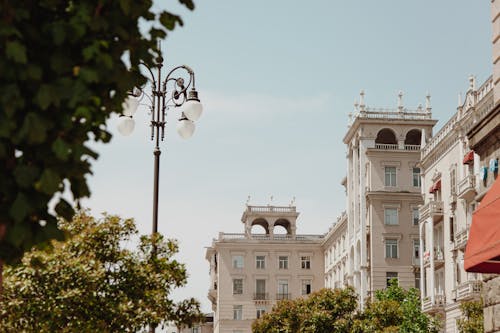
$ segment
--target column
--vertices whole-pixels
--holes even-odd
[[[432,217],[431,217],[427,219],[426,223],[429,229],[430,229],[429,236],[429,240],[428,244],[430,247],[430,280],[430,295],[432,303],[433,305],[435,301],[435,294],[434,289],[435,283],[434,278],[435,280],[434,257],[434,231]]]

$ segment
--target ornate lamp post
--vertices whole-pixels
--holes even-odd
[[[161,151],[159,145],[164,139],[167,112],[170,107],[181,107],[180,117],[177,124],[177,131],[182,138],[187,139],[191,137],[195,129],[194,121],[198,120],[201,115],[203,108],[198,98],[198,94],[195,87],[195,76],[193,70],[189,67],[185,65],[178,66],[169,71],[164,80],[162,82],[161,70],[163,66],[163,59],[160,55],[156,60],[156,67],[152,69],[144,63],[141,64],[149,71],[150,76],[151,90],[150,94],[146,93],[143,89],[137,87],[130,93],[123,106],[123,112],[118,127],[119,132],[123,135],[130,135],[135,127],[135,122],[132,118],[141,102],[144,97],[150,102],[147,103],[151,116],[150,124],[151,130],[151,141],[155,140],[154,157],[154,187],[152,233],[154,234],[158,232],[158,211],[159,189],[159,171]],[[150,324],[150,332],[155,332],[155,324]],[[154,75],[153,69],[157,70],[157,76]],[[156,251],[153,247],[153,257]],[[188,77],[187,84],[185,78]]]
[[[143,89],[137,87],[130,93],[123,106],[123,115],[117,128],[122,135],[130,135],[135,127],[135,120],[132,118],[141,102],[144,97],[150,102],[148,106],[151,114],[150,126],[151,128],[151,141],[155,140],[154,157],[154,184],[153,215],[152,234],[157,233],[158,227],[159,172],[160,158],[161,151],[159,145],[164,139],[167,111],[172,107],[181,107],[181,113],[177,125],[177,131],[182,138],[187,139],[191,137],[195,129],[194,121],[198,120],[202,113],[203,108],[198,97],[198,93],[195,87],[195,75],[193,70],[189,67],[185,65],[178,66],[169,71],[165,79],[162,82],[161,71],[163,64],[163,59],[160,55],[156,61],[156,66],[157,76],[155,77],[153,71],[150,67],[143,63],[142,64],[150,73],[151,93],[147,94]],[[185,78],[188,77],[187,84]]]

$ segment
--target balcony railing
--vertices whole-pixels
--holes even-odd
[[[455,249],[464,249],[466,246],[468,238],[468,233],[469,229],[467,228],[468,229],[463,229],[456,233],[454,240]]]
[[[389,150],[398,150],[399,147],[398,144],[382,144],[376,143],[375,146],[376,149]]]
[[[441,311],[444,311],[445,299],[444,295],[435,295],[433,303],[430,297],[425,297],[422,303],[422,308],[423,312],[430,313]]]
[[[468,300],[476,298],[479,298],[481,293],[482,287],[482,281],[473,280],[472,281],[468,281],[461,284],[456,288],[456,301],[461,301]]]
[[[421,147],[420,145],[413,145],[405,144],[404,149],[410,151],[419,151]]]
[[[296,207],[292,206],[248,206],[248,211],[253,212],[275,213],[292,213],[296,212]]]
[[[291,299],[291,294],[289,293],[277,293],[276,295],[276,299],[279,300],[284,300]]]
[[[432,217],[434,222],[437,222],[441,220],[443,216],[443,202],[441,201],[437,201],[431,200],[420,208],[420,221],[424,220],[428,217]]]
[[[269,297],[268,293],[262,293],[258,292],[260,293],[254,293],[253,298],[255,300],[268,300],[269,298]]]
[[[469,201],[474,198],[476,194],[475,187],[476,182],[475,181],[475,176],[473,175],[468,175],[458,183],[458,197],[467,201]]]

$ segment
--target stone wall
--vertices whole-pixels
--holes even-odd
[[[496,333],[500,332],[500,275],[485,275],[484,280],[483,292],[484,304],[484,333]]]

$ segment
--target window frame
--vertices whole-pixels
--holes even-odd
[[[301,269],[311,269],[311,256],[301,256]]]
[[[418,207],[412,207],[411,212],[412,224],[413,226],[417,226],[419,225],[420,217],[420,212]],[[416,211],[416,216],[415,214]]]
[[[256,258],[256,269],[265,269],[265,255],[257,255]]]
[[[412,167],[412,186],[414,187],[421,188],[421,169],[418,167]],[[418,170],[418,172],[414,172],[417,170]]]
[[[396,207],[385,207],[384,210],[384,225],[399,225],[399,209]],[[394,216],[389,216],[388,213],[390,211],[395,211],[395,223],[387,223],[393,221],[390,219],[388,219],[388,217],[390,218],[394,217]]]
[[[233,285],[233,295],[242,295],[243,293],[243,279],[241,278],[234,278],[232,279]]]
[[[387,187],[396,187],[397,185],[397,167],[395,166],[385,166],[384,169],[384,186]]]
[[[301,281],[301,295],[308,295],[312,293],[312,280],[310,279],[304,279],[302,280]],[[310,288],[307,288],[308,287]]]
[[[399,276],[398,272],[386,272],[386,287],[390,286],[389,285],[389,281],[393,279],[396,279],[398,282],[399,285]],[[390,276],[391,275],[393,276]]]
[[[233,305],[233,320],[243,320],[243,305]]]
[[[244,256],[242,255],[232,255],[232,267],[236,269],[243,269],[244,267]],[[241,261],[239,260],[237,259],[241,259]],[[241,268],[240,266],[241,264]]]
[[[282,256],[278,256],[278,268],[280,269],[287,270],[289,266],[289,257],[284,255]]]
[[[399,257],[399,240],[394,238],[387,238],[384,240],[385,250],[385,259],[398,259]],[[395,249],[395,256],[393,256],[394,254],[394,247]]]

